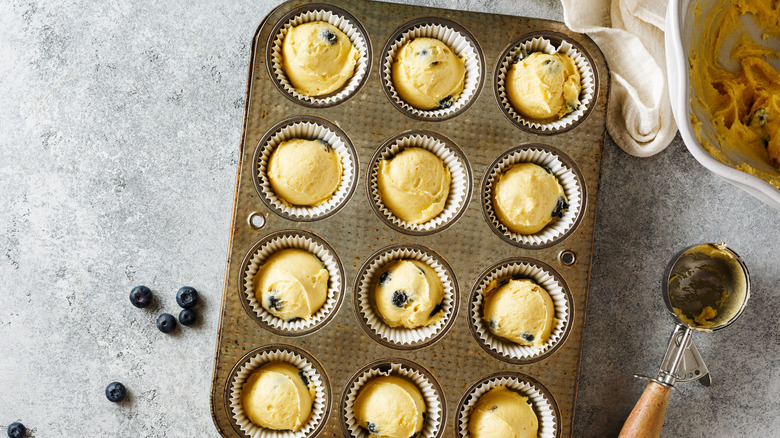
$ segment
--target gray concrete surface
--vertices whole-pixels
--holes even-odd
[[[217,437],[210,415],[209,391],[229,231],[250,43],[254,29],[278,1],[210,1],[8,1],[0,2],[0,319],[0,430],[20,419],[36,437]],[[780,425],[780,334],[778,330],[780,259],[776,254],[780,232],[780,214],[706,172],[688,153],[679,139],[658,156],[640,160],[622,153],[610,139],[606,142],[575,431],[577,437],[614,437],[644,386],[630,375],[656,372],[672,327],[659,296],[660,277],[667,259],[681,247],[701,241],[726,241],[747,260],[753,279],[753,297],[741,320],[725,331],[694,337],[715,379],[712,388],[687,383],[672,393],[664,437],[777,436]],[[407,3],[559,19],[563,12],[557,0],[508,1],[409,1]],[[200,323],[166,337],[153,324],[159,312],[176,312],[175,291],[184,284],[201,290]],[[146,283],[157,294],[154,306],[138,311],[126,302],[131,286]],[[130,390],[129,401],[117,406],[106,401],[103,388],[114,379],[124,382]]]

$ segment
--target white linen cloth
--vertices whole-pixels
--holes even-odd
[[[610,101],[607,118],[607,128],[614,141],[626,152],[632,155],[643,157],[654,155],[667,147],[676,134],[677,128],[673,118],[667,86],[664,40],[664,29],[667,0],[562,0],[564,19],[567,26],[576,32],[587,33],[600,47],[609,65],[611,77]]]

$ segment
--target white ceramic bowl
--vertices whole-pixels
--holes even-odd
[[[712,157],[701,145],[694,134],[690,117],[691,112],[695,112],[702,123],[702,134],[712,145],[718,145],[714,131],[705,114],[691,108],[690,96],[695,92],[690,85],[689,77],[688,56],[690,48],[703,29],[695,29],[693,10],[697,4],[705,14],[710,8],[720,6],[722,0],[670,0],[667,11],[666,22],[665,42],[668,82],[673,114],[685,144],[695,159],[712,172],[774,208],[780,210],[780,190],[762,179],[736,169],[738,163],[724,164]]]

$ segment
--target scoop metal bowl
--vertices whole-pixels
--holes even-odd
[[[662,295],[668,311],[677,322],[656,378],[648,378],[648,385],[623,426],[619,437],[659,437],[671,389],[675,383],[697,380],[707,387],[711,382],[710,374],[691,337],[693,331],[708,332],[724,328],[733,323],[743,312],[750,295],[750,280],[748,270],[742,259],[724,244],[705,243],[687,247],[676,254],[667,266],[662,287]]]

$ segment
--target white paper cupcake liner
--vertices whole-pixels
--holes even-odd
[[[305,11],[295,15],[280,26],[271,44],[270,51],[270,69],[272,73],[272,77],[282,88],[289,95],[300,101],[317,106],[331,106],[339,103],[349,98],[357,91],[368,74],[370,63],[371,51],[367,36],[362,28],[354,18],[348,18],[345,13],[340,13],[337,8],[331,9],[319,9]],[[348,37],[359,55],[353,76],[336,92],[323,96],[306,96],[296,91],[289,81],[283,67],[282,47],[285,36],[291,28],[307,22],[324,21],[336,27]]]
[[[265,325],[287,335],[305,334],[325,324],[330,318],[333,313],[337,311],[343,297],[342,288],[343,282],[341,266],[337,259],[337,255],[329,248],[303,233],[296,231],[278,233],[262,244],[248,256],[248,262],[242,276],[243,293],[249,306]],[[312,316],[309,320],[301,319],[293,321],[286,321],[273,315],[262,306],[260,298],[255,295],[254,279],[261,266],[272,254],[287,248],[296,248],[312,253],[323,263],[329,274],[327,297],[325,302]]]
[[[520,42],[510,49],[501,61],[496,74],[496,89],[501,108],[514,121],[520,126],[540,131],[544,133],[552,133],[563,130],[577,122],[584,116],[594,100],[596,85],[592,66],[588,58],[573,45],[565,40],[562,40],[559,46],[555,47],[551,41],[545,37],[537,36]],[[508,98],[506,90],[506,78],[518,55],[529,55],[535,52],[542,52],[548,54],[559,52],[568,56],[573,60],[580,74],[580,104],[577,109],[556,120],[542,121],[525,117],[515,110]]]
[[[454,145],[449,144],[435,134],[422,131],[399,135],[380,150],[370,166],[368,183],[371,200],[383,219],[389,224],[404,230],[427,234],[442,230],[453,223],[467,206],[471,194],[470,190],[472,186],[470,169],[464,157]],[[378,179],[379,167],[382,160],[388,160],[409,147],[417,147],[430,151],[440,158],[449,171],[451,176],[450,190],[443,211],[435,217],[423,223],[416,224],[405,221],[396,216],[383,202],[378,187]]]
[[[421,347],[429,344],[442,337],[451,326],[456,314],[459,301],[459,292],[451,270],[443,261],[430,250],[411,246],[400,246],[385,249],[369,258],[365,267],[358,275],[354,299],[357,313],[370,334],[392,347],[397,346]],[[376,282],[377,272],[393,261],[403,259],[420,261],[429,266],[438,276],[443,286],[442,315],[438,321],[430,325],[412,329],[401,327],[390,327],[377,312],[373,304],[372,296]]]
[[[245,435],[254,438],[307,438],[312,436],[321,423],[327,421],[330,407],[328,405],[330,386],[310,360],[281,345],[279,349],[270,349],[257,353],[246,361],[236,372],[230,384],[229,391],[229,404],[233,419]],[[241,393],[245,382],[254,371],[271,362],[283,362],[290,363],[304,372],[315,389],[315,397],[309,419],[299,431],[280,431],[264,428],[251,422],[244,411],[241,401]]]
[[[509,242],[517,246],[532,248],[549,246],[563,239],[570,234],[579,223],[580,216],[583,212],[584,190],[581,180],[574,168],[564,163],[558,154],[544,148],[532,146],[515,148],[502,155],[494,165],[488,169],[482,188],[482,200],[487,219],[494,232]],[[521,234],[513,232],[498,219],[493,206],[493,192],[497,177],[513,165],[520,163],[533,163],[549,169],[561,185],[567,198],[568,208],[561,218],[556,218],[541,230],[533,234]]]
[[[342,131],[330,128],[315,118],[308,118],[278,125],[264,137],[265,142],[259,145],[256,155],[256,183],[260,196],[268,206],[278,214],[288,219],[310,221],[324,218],[334,213],[344,205],[355,189],[358,165],[353,147]],[[282,142],[296,138],[311,140],[321,140],[327,142],[338,155],[341,162],[342,171],[340,184],[330,198],[320,204],[312,206],[298,206],[290,204],[277,196],[268,177],[268,163],[273,152]]]
[[[356,376],[351,385],[344,389],[341,413],[347,429],[353,438],[369,438],[370,434],[365,429],[358,425],[354,412],[353,406],[361,388],[371,379],[381,376],[394,376],[403,377],[413,382],[421,392],[426,405],[426,412],[423,428],[417,438],[436,438],[440,436],[444,427],[446,411],[444,398],[440,388],[419,370],[395,360],[391,359],[381,363],[375,363]]]
[[[445,20],[431,18],[431,22],[423,23],[414,26],[402,32],[392,43],[387,44],[380,63],[381,65],[383,78],[382,82],[386,92],[393,102],[400,108],[409,114],[426,119],[436,119],[441,120],[449,118],[461,112],[472,100],[476,99],[482,80],[484,65],[480,51],[472,36],[465,31],[461,32],[446,24]],[[403,100],[398,93],[393,84],[392,75],[392,66],[396,56],[396,52],[408,41],[421,37],[434,38],[443,42],[452,49],[455,54],[464,61],[465,69],[465,75],[464,88],[457,100],[448,108],[429,110],[422,110],[414,107]]]
[[[492,269],[476,284],[470,304],[470,321],[474,329],[474,333],[483,347],[513,361],[531,362],[537,360],[563,342],[568,334],[568,329],[570,325],[571,307],[570,299],[565,289],[565,285],[544,268],[531,262],[521,261],[507,261]],[[514,277],[529,278],[547,291],[553,302],[555,310],[555,320],[551,335],[547,342],[541,347],[520,345],[497,336],[492,333],[483,318],[484,295],[492,280],[498,282],[504,279],[510,279]]]
[[[457,427],[460,438],[470,438],[468,427],[470,415],[479,398],[493,388],[502,386],[514,391],[528,398],[538,419],[538,438],[554,438],[558,436],[559,413],[553,400],[550,400],[540,387],[542,385],[523,379],[520,375],[512,376],[507,373],[498,373],[503,374],[484,379],[463,396],[462,406],[458,413]]]

